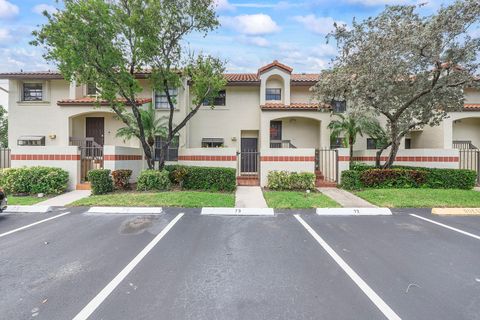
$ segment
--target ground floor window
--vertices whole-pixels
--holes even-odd
[[[377,143],[378,144],[376,140],[372,138],[367,138],[367,149],[369,150],[378,149]]]
[[[405,141],[405,149],[411,149],[411,140],[410,138],[406,138]]]
[[[222,138],[203,138],[202,141],[202,148],[216,148],[223,147],[224,145],[224,139]]]
[[[174,137],[167,150],[165,158],[166,161],[177,161],[178,159],[179,137],[177,136],[175,137]],[[157,136],[155,140],[155,160],[159,161],[160,157],[160,151],[166,143],[166,139],[165,137]]]

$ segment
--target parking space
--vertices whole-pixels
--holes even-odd
[[[393,216],[349,217],[321,217],[310,212],[295,212],[323,240],[345,265],[340,262],[291,214],[277,213],[276,217],[246,217],[204,216],[196,209],[171,209],[160,215],[144,216],[113,214],[89,215],[80,208],[62,216],[0,238],[0,295],[0,309],[5,319],[87,319],[165,319],[394,319],[394,314],[403,319],[480,319],[480,241],[415,217],[410,212],[479,235],[480,217],[436,217],[424,212],[397,211]],[[10,215],[0,220],[0,234],[67,212],[60,211],[47,214]]]

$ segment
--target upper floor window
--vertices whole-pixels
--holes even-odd
[[[155,108],[158,109],[169,109],[170,107],[167,97],[167,96],[164,91],[160,91],[162,92],[155,92]],[[169,89],[169,94],[174,104],[174,107],[176,107],[176,103],[177,97],[178,94],[177,89]]]
[[[23,83],[22,100],[23,101],[42,101],[43,99],[43,84],[41,83]]]
[[[95,83],[89,83],[91,84],[87,84],[86,90],[86,94],[90,96],[91,94],[92,96],[97,94],[97,87]]]
[[[226,106],[226,91],[224,90],[219,91],[219,92],[217,97],[213,99],[213,104],[211,101],[207,100],[206,99],[203,103],[204,106]]]
[[[346,102],[344,99],[343,101],[337,100],[332,100],[332,109],[334,113],[342,113],[346,112]]]
[[[267,88],[266,91],[266,100],[269,101],[280,101],[281,99],[281,88]]]

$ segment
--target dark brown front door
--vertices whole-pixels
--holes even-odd
[[[104,145],[104,118],[102,117],[87,117],[86,120],[86,137],[89,138],[94,138],[95,142],[102,146]]]
[[[259,155],[257,147],[258,143],[258,138],[241,138],[241,173],[254,173],[258,172],[258,157]]]

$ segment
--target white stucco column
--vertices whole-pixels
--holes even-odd
[[[328,128],[328,123],[325,121],[321,121],[319,122],[320,130],[319,128],[320,134],[320,148],[327,148],[327,150],[330,146],[330,131]]]
[[[443,121],[443,149],[452,149],[453,145],[452,146],[453,138],[453,122],[452,118],[448,118]]]
[[[267,112],[261,111],[260,120],[260,133],[259,139],[260,137],[259,146],[259,150],[271,148],[270,147],[270,117]]]

